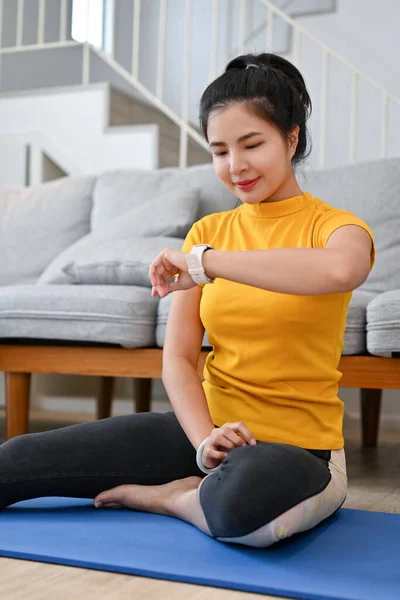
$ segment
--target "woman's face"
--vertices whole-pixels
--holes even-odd
[[[225,108],[212,112],[209,117],[207,131],[208,139],[212,153],[214,167],[217,175],[230,191],[243,202],[254,204],[264,201],[278,201],[297,194],[298,186],[293,174],[291,161],[296,149],[299,128],[295,127],[291,135],[291,142],[289,146],[277,129],[267,121],[251,113],[243,103],[237,103]]]

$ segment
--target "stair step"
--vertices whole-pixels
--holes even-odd
[[[160,134],[159,141],[159,165],[161,168],[178,166],[179,160],[180,129],[175,123],[155,107],[112,86],[110,89],[110,102],[109,125],[113,127],[140,124],[158,124]],[[188,153],[187,164],[189,166],[211,162],[211,155],[190,138],[188,140]],[[200,131],[198,127],[192,125],[196,129]]]

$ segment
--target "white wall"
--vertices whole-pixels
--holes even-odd
[[[398,24],[400,17],[400,3],[395,0],[338,0],[336,13],[318,17],[300,17],[297,21],[309,31],[351,62],[373,80],[385,88],[396,97],[400,99],[400,80],[398,76],[398,58],[400,50],[400,39],[398,33]],[[350,73],[334,58],[331,62],[330,88],[328,103],[329,114],[328,133],[329,140],[328,155],[328,164],[334,166],[348,163],[349,153],[349,140],[351,85]],[[382,95],[368,85],[361,82],[359,89],[359,103],[357,111],[357,148],[356,161],[363,161],[379,157],[382,115]],[[314,103],[313,136],[314,145],[318,149],[320,128],[319,123],[320,107],[321,53],[313,51],[311,43],[305,43],[302,55],[302,69],[306,77]],[[400,123],[400,107],[390,104],[389,111],[388,156],[400,156],[400,145],[398,134]]]
[[[336,12],[309,17],[297,17],[298,22],[305,26],[318,38],[325,42],[372,78],[383,85],[400,98],[400,80],[396,77],[399,40],[396,30],[396,25],[400,16],[400,3],[390,0],[377,3],[373,0],[337,0]],[[351,91],[351,71],[335,59],[331,59],[329,81],[327,138],[328,136],[327,165],[337,166],[349,163]],[[212,0],[193,1],[191,57],[192,61],[190,85],[190,120],[197,124],[199,99],[209,80],[210,70]],[[179,114],[181,110],[184,60],[184,5],[181,0],[168,0],[165,50],[164,101]],[[362,81],[359,87],[359,103],[357,109],[356,160],[361,161],[380,158],[382,97],[376,90]],[[300,52],[300,68],[305,77],[313,103],[313,114],[309,124],[312,136],[314,151],[309,160],[309,167],[314,168],[320,166],[322,94],[321,89],[323,56],[322,50],[308,39],[303,39]],[[159,3],[142,3],[141,28],[141,54],[139,78],[151,91],[155,92],[156,80]],[[222,72],[228,60],[239,51],[240,3],[236,0],[220,0],[220,38],[217,74]],[[131,64],[132,44],[130,25],[132,18],[131,3],[120,2],[117,14],[118,37],[116,41],[116,59],[129,69]],[[285,25],[278,17],[275,21],[273,44],[266,47],[265,29],[247,45],[245,51],[253,52],[290,50],[284,55],[290,60],[292,56]],[[400,125],[400,107],[391,106],[389,113],[388,156],[400,156],[400,142],[396,133]],[[255,30],[267,17],[267,9],[258,1],[248,2],[248,31]],[[293,1],[292,6],[302,5]]]
[[[74,172],[80,171],[85,174],[97,174],[107,170],[122,168],[133,168],[152,169],[158,167],[158,126],[153,124],[121,127],[108,127],[109,117],[109,88],[107,84],[98,84],[98,86],[62,88],[51,90],[4,95],[0,97],[0,141],[4,135],[20,135],[37,132],[62,153],[69,161],[75,165]],[[58,166],[69,172],[68,167],[61,162]],[[0,172],[3,172],[3,184],[5,175],[0,164]]]
[[[336,12],[309,17],[297,17],[298,21],[377,81],[388,87],[391,92],[400,97],[400,81],[397,77],[396,59],[399,45],[396,27],[400,14],[400,4],[395,0],[384,0],[378,4],[373,0],[336,0]],[[79,84],[82,80],[82,49],[77,48],[2,55],[0,90],[36,89],[47,86]],[[339,63],[332,59],[329,83],[328,108],[329,106],[327,165],[336,166],[349,162],[351,73]],[[210,78],[212,0],[192,0],[192,24],[190,96],[190,121],[197,125],[199,100]],[[164,100],[176,113],[181,114],[184,59],[184,1],[180,0],[168,0],[167,4],[165,49],[163,56],[165,66],[164,79]],[[361,83],[359,91],[359,106],[357,110],[357,161],[378,158],[381,134],[381,95],[366,85]],[[160,0],[141,2],[140,53],[139,80],[152,91],[156,90],[157,51]],[[304,40],[301,46],[301,69],[305,77],[314,105],[313,115],[310,122],[314,151],[309,160],[309,167],[319,166],[322,62],[322,53],[314,43]],[[221,73],[228,59],[239,52],[240,0],[220,0],[220,36],[217,73]],[[130,73],[132,66],[132,47],[133,0],[117,0],[115,20],[115,59]],[[140,96],[123,78],[96,56],[92,56],[90,63],[90,82],[108,81],[128,92]],[[16,1],[4,0],[3,33],[2,46],[15,44],[16,16]],[[25,1],[26,9],[23,43],[34,43],[36,39],[38,0]],[[267,18],[267,8],[258,0],[249,0],[246,4],[247,16],[247,33],[254,31]],[[45,41],[57,39],[60,0],[47,1]],[[400,142],[396,133],[400,125],[400,107],[391,107],[389,113],[390,122],[388,156],[400,155]],[[268,49],[277,52],[290,48],[287,26],[278,17],[275,21],[273,45],[268,42]],[[265,28],[247,44],[245,51],[261,52],[267,48]],[[292,0],[290,9],[303,11],[315,4],[315,0]],[[335,4],[332,0],[320,0],[317,5],[325,10]],[[285,6],[287,0],[278,0],[275,4]]]
[[[398,58],[400,54],[400,38],[399,33],[400,3],[396,0],[338,0],[337,12],[320,17],[299,17],[298,22],[328,45],[344,56],[365,72],[378,83],[387,88],[391,93],[400,98],[400,83]]]

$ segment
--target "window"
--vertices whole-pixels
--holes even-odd
[[[88,42],[97,48],[106,52],[111,52],[113,41],[113,4],[112,0],[73,0],[72,11],[72,38],[80,43]]]

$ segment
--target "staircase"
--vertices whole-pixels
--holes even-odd
[[[104,0],[107,18],[103,23],[103,36],[92,43],[83,40],[91,37],[83,32],[80,42],[71,38],[74,21],[73,0],[37,0],[36,5],[26,0],[0,0],[1,37],[0,44],[0,101],[17,91],[49,88],[84,89],[105,81],[111,86],[104,135],[115,134],[115,140],[129,131],[132,135],[145,125],[155,127],[159,148],[156,158],[143,159],[143,164],[163,167],[203,163],[211,160],[207,147],[197,126],[198,101],[205,86],[221,72],[228,60],[239,53],[269,51],[281,54],[296,64],[304,75],[313,101],[314,111],[309,123],[314,145],[309,167],[333,166],[366,158],[380,158],[399,153],[400,147],[389,138],[392,120],[399,114],[400,101],[301,26],[301,18],[312,13],[326,19],[338,9],[334,0],[163,0],[147,2],[143,0]],[[361,135],[360,121],[365,109],[374,135],[367,141]],[[27,133],[18,129],[18,114],[14,123],[8,124],[7,135]],[[97,0],[79,0],[79,7],[85,6],[89,10]],[[79,163],[83,169],[94,169],[83,160]],[[93,19],[85,25],[89,35]],[[365,104],[369,94],[372,98],[366,109]],[[51,172],[56,173],[57,162]],[[0,117],[0,143],[2,130]],[[68,172],[68,165],[61,170]]]

